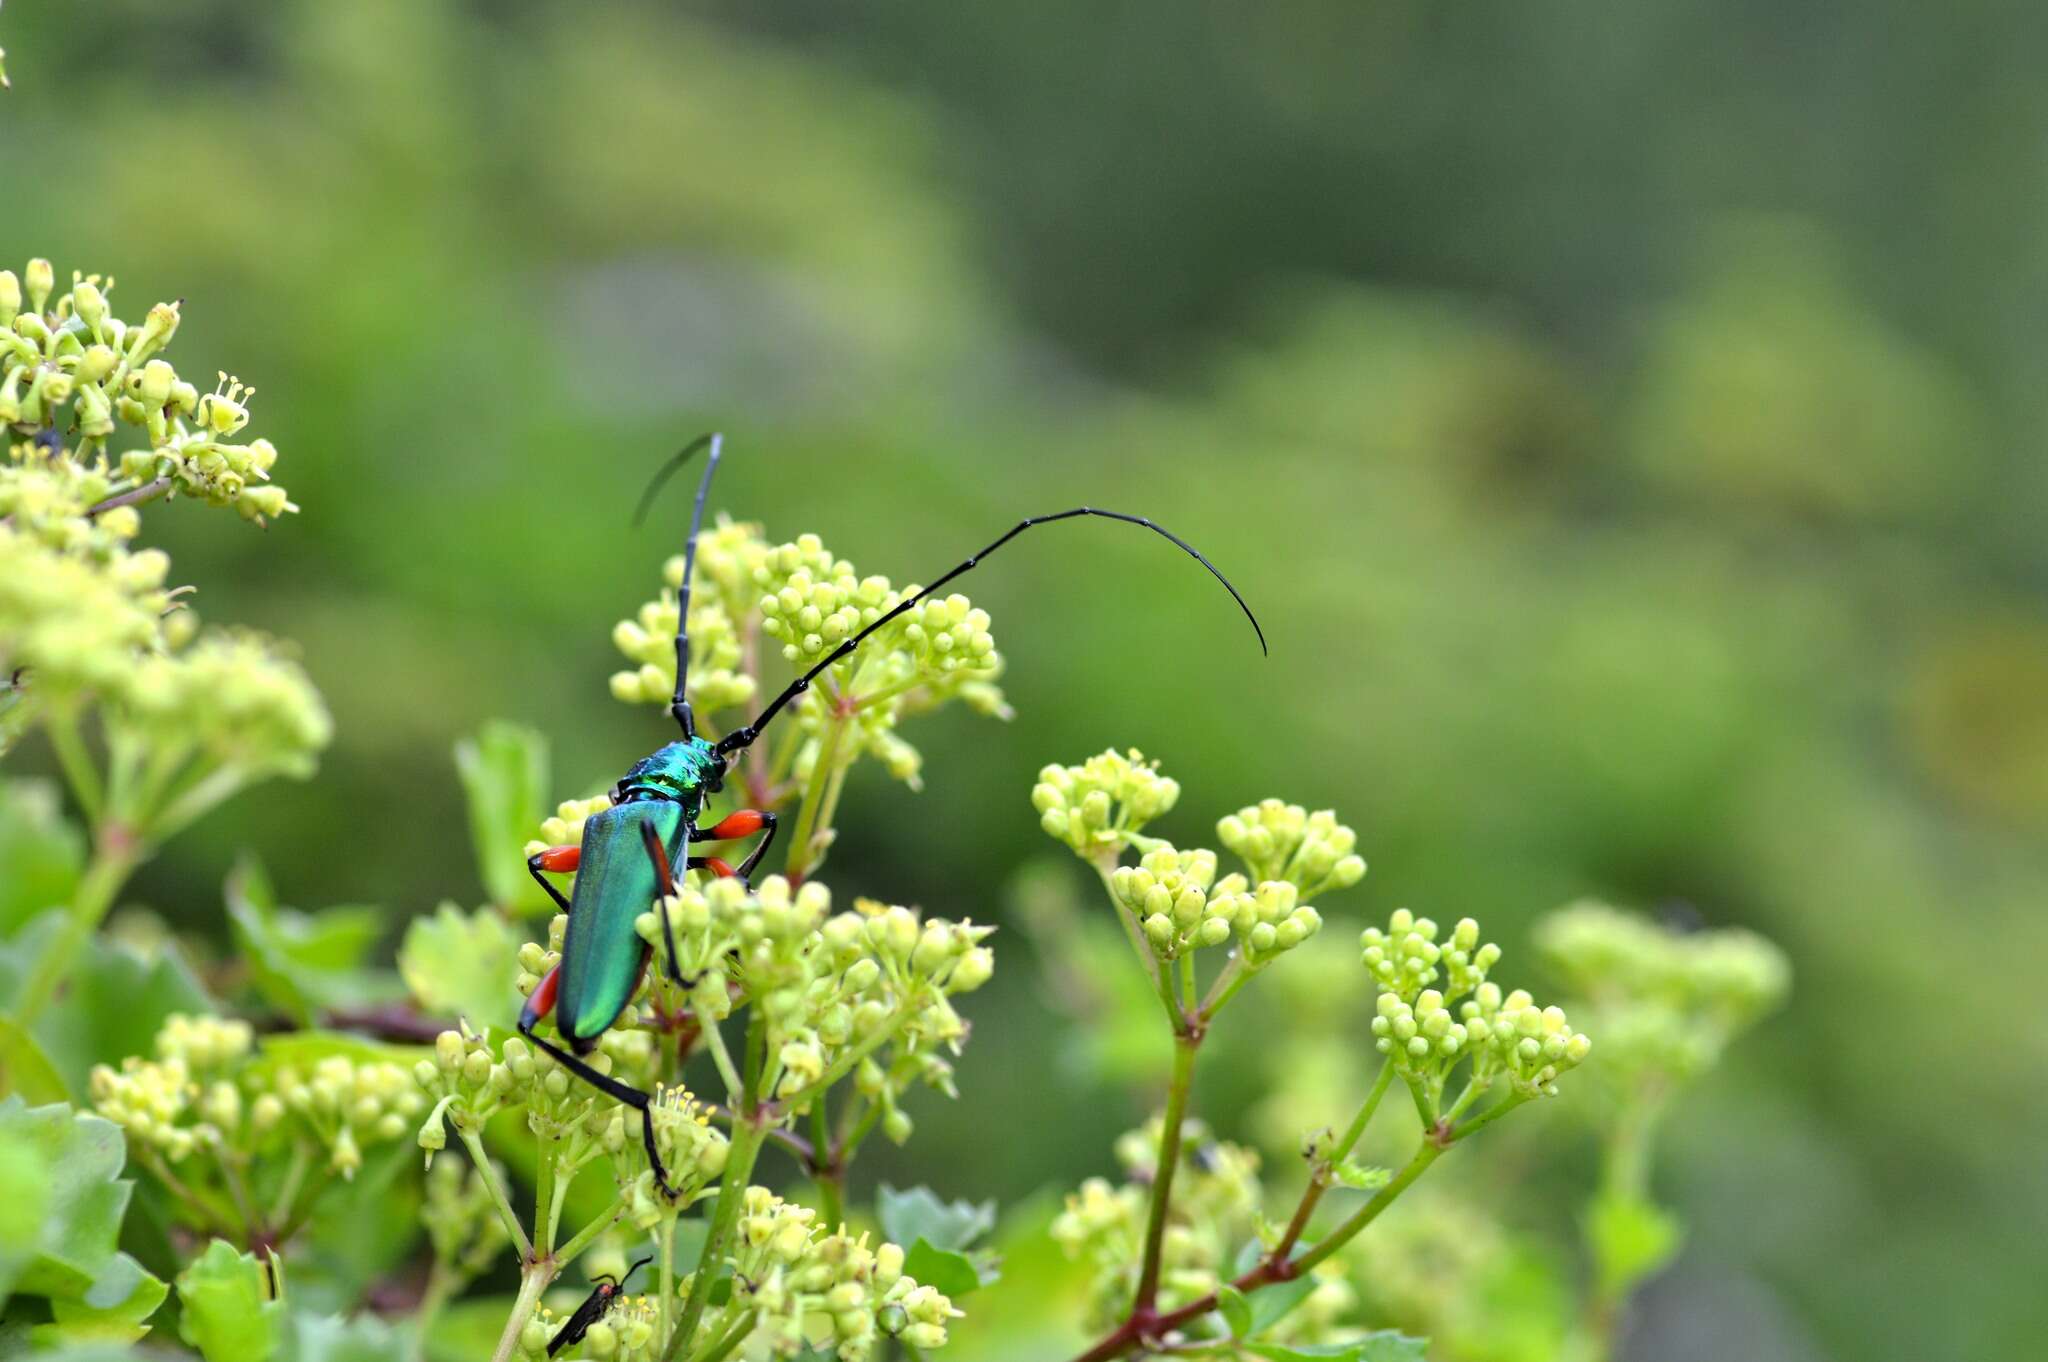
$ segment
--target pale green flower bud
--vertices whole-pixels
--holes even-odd
[[[30,311],[38,313],[42,311],[54,287],[55,279],[53,266],[49,260],[38,257],[28,261],[25,276]]]
[[[993,976],[993,953],[989,948],[977,946],[970,949],[960,959],[948,981],[949,991],[964,993],[978,989]]]

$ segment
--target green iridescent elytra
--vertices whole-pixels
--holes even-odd
[[[677,880],[681,880],[687,834],[707,798],[719,788],[726,766],[709,741],[693,738],[665,746],[633,766],[616,786],[614,805],[586,819],[562,956],[555,1019],[560,1034],[579,1052],[586,1051],[615,1021],[637,988],[650,949],[635,931],[636,920],[652,906],[660,889],[641,828],[652,827]]]

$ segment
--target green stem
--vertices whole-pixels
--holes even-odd
[[[1218,975],[1202,1005],[1199,1015],[1204,1024],[1212,1020],[1221,1010],[1257,973],[1257,969],[1244,967],[1240,957],[1234,955],[1228,966]]]
[[[1117,863],[1113,855],[1106,858],[1092,858],[1091,863],[1096,870],[1111,904],[1112,912],[1124,929],[1133,949],[1146,973],[1156,986],[1159,982],[1159,966],[1156,957],[1135,918],[1117,899],[1111,878]]]
[[[829,1093],[820,1093],[813,1102],[811,1111],[813,1156],[811,1170],[821,1205],[821,1220],[828,1231],[841,1227],[844,1217],[844,1168],[839,1161],[832,1139],[828,1110]]]
[[[1454,1139],[1463,1139],[1530,1100],[1528,1096],[1518,1093],[1505,1098],[1456,1130]]]
[[[412,1320],[412,1357],[417,1361],[425,1357],[427,1335],[458,1285],[444,1264],[437,1259],[430,1268],[429,1277],[418,1308]]]
[[[564,1269],[579,1256],[597,1237],[610,1229],[619,1219],[627,1207],[626,1194],[621,1192],[607,1209],[591,1220],[553,1255],[557,1271]]]
[[[527,1260],[522,1270],[521,1287],[492,1358],[491,1362],[509,1362],[516,1352],[520,1335],[539,1303],[540,1297],[555,1275],[555,1271],[548,1260]]]
[[[538,1150],[534,1207],[534,1250],[538,1256],[545,1257],[551,1254],[554,1247],[548,1221],[548,1210],[553,1201],[557,1173],[556,1140],[543,1135],[537,1140]]]
[[[268,1220],[273,1226],[285,1222],[311,1164],[312,1147],[305,1139],[301,1138],[294,1141],[292,1161]]]
[[[64,706],[51,708],[46,725],[52,745],[75,798],[92,823],[100,822],[105,805],[104,791],[98,771],[91,759],[78,727],[75,710]]]
[[[479,1133],[458,1127],[458,1134],[470,1154],[475,1167],[523,1260],[533,1257],[533,1246],[523,1226],[514,1212],[503,1186],[486,1154]]]
[[[1191,1090],[1194,1066],[1199,1047],[1199,1037],[1184,1034],[1176,1036],[1174,1063],[1152,1184],[1141,1268],[1133,1309],[1134,1315],[1149,1315],[1156,1301],[1164,1236],[1174,1176],[1179,1162],[1182,1128]]]
[[[720,1339],[694,1358],[691,1362],[721,1362],[738,1348],[752,1330],[758,1317],[758,1310],[749,1310],[742,1315],[733,1327]]]
[[[793,881],[801,881],[816,865],[813,843],[819,832],[820,819],[840,747],[850,719],[835,714],[828,724],[803,794],[788,856],[785,863],[785,874]]]
[[[122,886],[141,859],[141,850],[123,830],[112,827],[102,829],[93,859],[75,892],[69,916],[57,937],[38,961],[18,997],[13,1018],[25,1031],[33,1025],[72,969],[76,956],[95,932]]]
[[[1406,1166],[1362,1207],[1300,1258],[1290,1264],[1290,1276],[1299,1277],[1335,1253],[1373,1221],[1441,1156],[1448,1146],[1426,1139]]]
[[[766,1134],[753,1118],[735,1123],[720,1190],[683,1314],[663,1356],[669,1360],[683,1355],[693,1340],[723,1259],[726,1242],[736,1222],[754,1164]]]
[[[1420,1080],[1404,1073],[1403,1078],[1412,1096],[1422,1129],[1426,1132],[1433,1130],[1438,1122],[1438,1115],[1434,1103]]]
[[[696,1012],[702,1023],[701,1033],[718,1071],[726,1086],[728,1105],[738,1108],[744,1090],[742,1081],[729,1053],[717,1021],[699,1005]]]
[[[1270,1256],[1275,1260],[1284,1261],[1305,1232],[1315,1209],[1332,1184],[1332,1168],[1346,1158],[1363,1134],[1383,1097],[1390,1087],[1394,1071],[1391,1063],[1385,1063],[1350,1126],[1333,1146],[1327,1159],[1318,1162],[1312,1170],[1310,1180],[1294,1213]]]
[[[660,1246],[660,1305],[657,1337],[664,1340],[669,1336],[674,1298],[674,1233],[676,1216],[672,1208],[662,1219]]]
[[[1331,1163],[1338,1162],[1346,1158],[1362,1136],[1382,1099],[1390,1087],[1395,1072],[1391,1061],[1383,1064],[1377,1078],[1353,1121],[1332,1151]]]
[[[149,825],[151,834],[158,842],[165,841],[242,789],[248,779],[247,771],[237,765],[225,765],[211,772],[181,793],[154,818]]]

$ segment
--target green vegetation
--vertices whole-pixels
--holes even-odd
[[[1266,663],[1144,537],[1056,527],[971,579],[1004,661],[927,713],[868,674],[858,716],[814,715],[760,755],[794,855],[843,916],[871,896],[943,922],[995,924],[993,977],[953,1006],[974,1034],[940,1091],[833,1085],[832,1125],[877,1114],[837,1177],[770,1139],[752,1181],[905,1251],[904,1276],[953,1300],[945,1357],[1072,1358],[1117,1331],[1134,1304],[1177,1049],[1157,962],[1198,967],[1197,1008],[1238,960],[1221,1024],[1203,1038],[1160,1235],[1159,1300],[1219,1304],[1187,1327],[1284,1351],[1424,1339],[1437,1362],[1674,1356],[1687,1338],[1754,1357],[2018,1357],[2038,1340],[2037,1027],[1957,1047],[1955,941],[1986,957],[1968,992],[2013,993],[2047,942],[2048,676],[2029,188],[2040,42],[2002,10],[1733,11],[1689,0],[1587,13],[1321,1],[1254,20],[1168,6],[889,11],[855,20],[792,2],[706,11],[228,1],[188,10],[110,1],[0,9],[0,261],[15,271],[0,602],[0,1244],[11,1347],[248,1349],[275,1355],[490,1357],[514,1311],[543,1163],[521,1084],[467,1147],[447,1106],[431,1173],[414,1141],[442,1096],[412,1072],[449,1028],[503,1063],[521,975],[551,940],[520,855],[671,730],[634,696],[660,668],[661,565],[681,541],[676,501],[629,535],[634,492],[682,438],[727,429],[726,532],[820,563],[801,593],[930,574],[1025,513],[1084,501],[1149,513],[1210,550],[1269,626]],[[1387,1004],[1356,943],[1408,903],[1447,948],[1467,915],[1503,947],[1502,1002],[1521,984],[1593,1040],[1584,1064],[1435,1161],[1271,1319],[1284,1283],[1229,1296],[1330,1164],[1302,1242],[1319,1243],[1411,1161],[1425,1128],[1373,1025],[1462,1026],[1464,997]],[[1036,832],[1022,797],[1042,767],[1115,744],[1165,756],[1189,798],[1156,812],[1102,877]],[[1297,884],[1247,839],[1276,790],[1357,830],[1321,884]],[[564,1245],[640,1174],[600,1134],[561,1196]],[[648,1249],[600,1234],[539,1297],[549,1320]],[[883,1187],[925,1187],[915,1206],[996,1209],[963,1240],[907,1228]],[[715,710],[794,641],[762,629],[755,659],[698,658]],[[1347,1130],[1384,1072],[1389,1096],[1342,1159],[1303,1137]],[[178,1060],[183,1104],[98,1109],[96,1092],[156,1093]],[[622,1342],[660,1288],[650,1265],[609,1322]],[[675,1280],[687,1272],[710,1198],[676,1214]],[[713,1059],[680,1073],[705,1112],[730,1105]],[[208,1019],[253,1026],[245,1052],[190,1044]],[[82,513],[165,480],[162,500]]]

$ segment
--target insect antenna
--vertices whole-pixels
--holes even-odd
[[[695,553],[708,493],[717,468],[722,448],[722,433],[709,433],[689,443],[655,473],[642,495],[632,522],[636,528],[642,523],[656,496],[669,478],[700,450],[709,449],[708,460],[695,498],[678,597],[679,618],[675,640],[676,680],[670,711],[687,739],[695,736],[693,713],[686,697],[689,650],[687,632]]]
[[[716,745],[721,756],[749,747],[780,710],[807,690],[815,679],[833,664],[854,652],[864,640],[954,579],[973,569],[980,561],[1026,531],[1042,524],[1080,517],[1099,517],[1136,525],[1160,535],[1200,563],[1227,590],[1254,629],[1264,655],[1268,650],[1261,626],[1240,592],[1205,555],[1175,534],[1147,518],[1125,513],[1086,506],[1024,519],[1001,536],[895,606],[850,637],[784,689],[752,722],[725,735]]]

